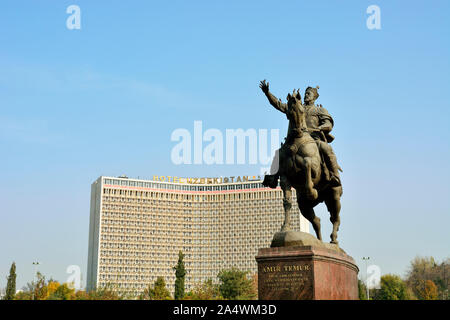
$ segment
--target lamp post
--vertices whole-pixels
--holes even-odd
[[[35,274],[37,277],[37,270],[38,266],[40,263],[36,261],[36,262],[31,263],[35,266]],[[34,280],[34,275],[33,278]]]
[[[31,263],[34,265],[34,266],[36,278],[37,280],[37,268],[40,263],[36,261],[36,262]],[[36,290],[34,290],[33,293],[33,299],[36,299],[36,294],[35,296]],[[33,279],[34,281],[34,277],[33,275]],[[37,283],[36,284],[37,286]]]
[[[367,261],[371,258],[369,257],[363,257],[361,258],[365,261],[366,267],[366,285],[367,299],[370,300],[369,293],[368,279],[367,268]]]

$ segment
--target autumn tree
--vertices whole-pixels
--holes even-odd
[[[16,292],[16,276],[17,278],[16,271],[16,267],[15,262],[13,262],[10,268],[10,272],[8,277],[7,278],[7,285],[5,293],[4,300],[13,300],[15,296]]]
[[[91,300],[91,297],[87,291],[83,290],[79,290],[75,292],[75,300]]]
[[[418,256],[411,261],[410,266],[407,273],[406,282],[410,289],[418,299],[430,299],[430,291],[434,291],[433,285],[426,280],[432,281],[437,290],[437,298],[448,299],[447,293],[450,288],[447,279],[450,272],[450,259],[446,259],[440,265],[435,261],[433,257],[420,257]]]
[[[438,289],[434,282],[431,280],[425,280],[423,284],[424,285],[420,285],[420,289],[418,290],[418,294],[421,300],[437,300],[438,298]]]
[[[221,295],[226,299],[240,300],[243,299],[247,300],[250,299],[256,299],[257,293],[254,288],[252,279],[247,279],[247,272],[233,268],[229,270],[222,270],[218,275],[219,280],[221,281],[219,288]]]
[[[46,281],[45,276],[43,275],[39,272],[37,272],[36,277],[36,281],[33,280],[31,283],[27,283],[27,287],[23,290],[30,293],[32,297],[32,300],[45,300],[48,296],[48,289]]]
[[[177,265],[173,268],[175,271],[176,278],[175,282],[175,286],[174,299],[181,299],[184,297],[185,291],[185,278],[186,272],[183,259],[184,257],[183,253],[180,250]]]
[[[76,297],[75,293],[75,289],[71,287],[66,283],[60,284],[58,282],[52,281],[54,282],[49,282],[48,286],[47,284],[48,290],[48,295],[47,299],[50,300],[74,300]]]

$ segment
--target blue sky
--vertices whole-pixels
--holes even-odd
[[[90,184],[101,175],[149,178],[155,175],[201,176],[242,175],[259,173],[259,165],[173,165],[170,156],[174,143],[169,138],[176,128],[193,129],[194,120],[202,120],[204,129],[279,129],[283,137],[287,129],[286,117],[271,107],[258,87],[259,80],[268,79],[271,91],[282,99],[295,88],[320,85],[318,102],[328,109],[335,121],[333,147],[344,170],[340,244],[363,267],[361,256],[371,256],[370,262],[379,266],[382,273],[404,274],[410,261],[417,255],[433,256],[440,261],[449,256],[450,195],[449,100],[450,6],[448,2],[366,1],[168,1],[163,4],[146,1],[3,1],[0,7],[0,133],[2,178],[0,185],[0,288],[6,285],[5,279],[12,261],[17,263],[19,289],[33,278],[32,261],[41,261],[40,272],[65,282],[67,265],[79,265],[85,274],[87,260]],[[81,7],[81,30],[68,30],[66,9],[71,3]],[[366,8],[374,3],[381,8],[381,30],[368,30]],[[327,241],[331,228],[326,210],[321,207],[317,211],[323,222],[323,236]]]

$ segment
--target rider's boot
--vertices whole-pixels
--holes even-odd
[[[341,183],[340,178],[337,174],[337,176],[332,173],[330,179],[330,184],[332,187],[336,187],[341,186]]]
[[[339,172],[340,168],[337,162],[336,156],[335,155],[331,148],[323,148],[324,153],[323,153],[326,164],[329,169],[330,173],[330,183],[332,187],[336,187],[341,186],[341,182]]]

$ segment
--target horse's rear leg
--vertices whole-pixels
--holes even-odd
[[[281,233],[287,231],[291,229],[290,215],[290,211],[292,207],[292,195],[291,186],[287,180],[285,176],[281,176],[280,179],[280,186],[283,192],[283,203],[285,219],[281,229]]]
[[[338,244],[337,238],[337,234],[339,230],[340,220],[340,213],[341,207],[340,198],[341,192],[339,187],[335,188],[333,188],[333,192],[330,196],[325,199],[325,203],[330,214],[330,220],[333,225],[333,230],[330,236],[331,240],[331,243]]]
[[[320,218],[316,216],[314,211],[313,206],[303,199],[301,201],[299,196],[297,198],[298,205],[301,213],[308,221],[310,221],[313,227],[317,237],[317,239],[322,240],[321,233],[321,229]],[[297,191],[297,195],[300,195],[299,194]]]

